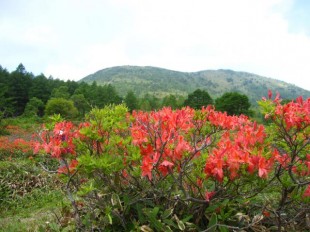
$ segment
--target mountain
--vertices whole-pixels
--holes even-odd
[[[98,71],[81,79],[80,82],[85,82],[90,84],[95,81],[99,85],[110,84],[114,86],[120,95],[124,96],[131,89],[135,94],[140,97],[147,93],[156,95],[158,97],[163,97],[169,94],[174,94],[186,96],[189,93],[194,91],[199,88],[207,91],[211,96],[214,99],[226,92],[236,91],[247,95],[252,103],[256,103],[256,101],[267,95],[268,88],[275,93],[278,91],[283,99],[293,99],[299,96],[306,98],[310,97],[310,92],[294,85],[281,81],[245,72],[238,72],[230,70],[207,70],[195,72],[183,72],[175,71],[149,66],[116,66]]]

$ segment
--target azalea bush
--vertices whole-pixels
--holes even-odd
[[[138,111],[130,114],[124,105],[108,106],[102,109],[93,109],[86,117],[84,122],[79,125],[66,121],[58,122],[52,127],[47,127],[40,133],[40,141],[35,144],[35,153],[56,161],[51,166],[46,162],[41,164],[47,171],[56,172],[63,181],[63,188],[71,202],[73,216],[78,230],[119,231],[175,231],[179,230],[194,231],[204,230],[208,231],[253,230],[264,229],[274,226],[279,230],[296,230],[307,227],[310,189],[309,191],[310,156],[307,152],[309,140],[310,100],[299,99],[282,107],[279,97],[272,101],[271,97],[260,102],[267,119],[271,121],[269,128],[252,121],[246,116],[229,116],[225,113],[215,111],[211,106],[196,111],[188,107],[177,110],[166,108],[151,112]]]
[[[260,103],[262,110],[265,115],[265,119],[272,122],[269,127],[267,132],[269,136],[268,142],[270,149],[277,161],[273,168],[273,177],[277,183],[277,190],[279,194],[277,200],[277,204],[268,206],[267,208],[277,222],[278,227],[290,228],[290,230],[294,230],[300,225],[310,228],[310,217],[309,213],[310,207],[310,151],[310,98],[303,100],[301,96],[295,100],[283,105],[281,104],[281,100],[279,94],[272,101],[272,94],[269,90],[268,99],[263,99]]]
[[[33,144],[35,144],[31,141],[27,141],[21,138],[18,138],[11,140],[7,137],[0,137],[0,160],[6,160],[14,158],[26,158],[30,157],[33,153]]]

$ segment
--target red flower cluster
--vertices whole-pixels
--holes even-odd
[[[266,135],[264,131],[264,127],[261,125],[259,126],[254,122],[249,121],[247,117],[243,116],[238,117],[234,116],[229,116],[225,113],[217,112],[213,111],[209,118],[212,124],[219,126],[227,130],[222,136],[215,149],[212,150],[206,161],[205,172],[208,177],[212,177],[221,182],[226,174],[230,179],[234,179],[239,176],[240,171],[244,170],[240,167],[244,166],[251,175],[257,170],[260,177],[267,177],[274,163],[274,158],[272,157],[268,158],[263,156],[263,152],[264,148],[263,143],[265,139]]]
[[[310,184],[309,184],[306,189],[303,195],[305,197],[310,197]]]
[[[309,183],[310,167],[310,154],[304,154],[304,151],[308,150],[310,146],[310,98],[305,100],[301,97],[282,106],[279,96],[277,96],[275,100],[269,102],[268,108],[273,109],[268,115],[277,127],[276,135],[278,140],[283,141],[287,148],[287,153],[281,154],[276,148],[273,154],[281,169],[283,169],[289,173],[292,181],[296,184],[303,186],[309,184],[303,196],[310,196],[310,187]],[[269,99],[271,99],[272,94],[270,90],[269,95]],[[268,103],[264,98],[264,103]]]
[[[2,153],[7,153],[11,155],[15,153],[19,153],[30,154],[32,151],[34,141],[27,141],[21,138],[15,139],[12,141],[7,137],[0,137],[0,151],[4,152]]]
[[[79,136],[78,132],[72,123],[73,122],[60,122],[55,125],[54,129],[51,134],[48,130],[44,130],[40,135],[41,142],[36,142],[34,146],[34,154],[42,152],[49,154],[54,158],[60,159],[63,161],[61,166],[57,169],[59,174],[72,174],[76,168],[79,162],[75,159],[76,153],[76,147],[73,140]],[[64,158],[69,158],[68,160]]]
[[[247,117],[243,116],[229,116],[225,113],[217,112],[211,106],[202,109],[201,113],[202,117],[196,117],[194,111],[189,108],[173,111],[169,108],[165,108],[157,112],[142,112],[134,113],[135,121],[131,129],[134,144],[139,145],[142,156],[142,175],[152,179],[152,170],[156,167],[164,176],[175,167],[179,167],[185,154],[192,154],[197,150],[197,146],[203,142],[207,146],[210,142],[210,136],[206,136],[205,140],[194,138],[195,132],[199,133],[203,125],[209,124],[214,127],[214,131],[222,131],[221,139],[219,141],[216,148],[212,150],[207,159],[204,171],[208,177],[213,177],[221,182],[226,173],[232,179],[237,177],[242,165],[246,167],[249,173],[257,171],[260,177],[266,177],[274,164],[274,157],[267,158],[262,155],[264,148],[263,143],[266,136],[263,126],[249,121]],[[200,155],[198,151],[196,155]]]
[[[176,166],[179,165],[185,153],[189,152],[193,149],[189,142],[185,138],[194,125],[193,125],[192,120],[194,116],[194,110],[189,108],[182,108],[184,109],[174,111],[170,108],[164,108],[157,112],[134,112],[133,115],[135,120],[131,128],[132,135],[134,144],[139,146],[142,156],[142,175],[148,177],[151,181],[152,177],[152,170],[156,167],[164,175],[165,175]]]
[[[281,118],[284,120],[286,127],[287,130],[289,130],[293,127],[297,127],[297,129],[301,129],[305,126],[310,124],[310,98],[306,99],[308,100],[304,100],[300,97],[296,99],[296,102],[293,101],[287,104],[283,105],[282,105],[278,103],[276,106],[274,118]]]
[[[52,157],[57,158],[61,158],[65,155],[72,154],[70,155],[74,155],[76,154],[75,149],[75,145],[72,140],[76,137],[76,132],[74,127],[72,123],[70,122],[60,122],[62,123],[57,123],[55,126],[52,134],[51,134],[46,130],[42,130],[44,131],[40,134],[40,138],[42,141],[42,143],[38,142],[35,143],[34,152],[35,153],[39,153],[40,150],[42,150],[46,153],[51,155]]]

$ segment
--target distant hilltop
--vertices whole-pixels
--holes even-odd
[[[118,66],[100,70],[81,79],[79,82],[85,82],[90,84],[95,81],[99,85],[103,85],[110,84],[114,86],[120,95],[124,96],[129,91],[133,91],[139,98],[145,94],[153,94],[158,97],[163,97],[171,94],[187,96],[187,94],[199,89],[206,90],[211,96],[214,99],[226,92],[239,92],[248,96],[252,104],[263,97],[267,95],[268,88],[275,93],[279,92],[282,99],[294,99],[299,96],[306,98],[310,97],[310,92],[294,85],[278,80],[261,76],[255,74],[222,69],[216,70],[207,70],[195,72],[183,72],[148,66]]]

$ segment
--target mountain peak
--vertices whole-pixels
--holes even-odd
[[[120,94],[124,96],[128,91],[132,90],[137,96],[142,96],[147,93],[156,95],[158,97],[163,97],[170,94],[174,94],[186,96],[189,93],[199,88],[208,91],[214,100],[226,92],[239,92],[247,95],[252,103],[256,103],[256,101],[267,95],[268,88],[274,92],[279,92],[283,99],[294,99],[299,96],[310,97],[310,91],[305,90],[294,85],[281,81],[265,77],[250,73],[231,70],[230,69],[206,70],[195,72],[183,72],[150,66],[138,66],[126,65],[107,68],[98,71],[81,79],[80,82],[92,83],[95,80],[99,85],[112,84]]]

